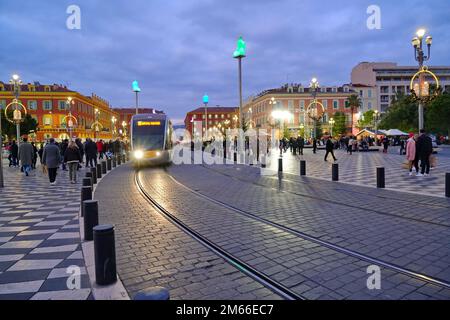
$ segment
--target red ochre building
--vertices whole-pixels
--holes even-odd
[[[56,84],[50,85],[44,85],[37,82],[21,84],[19,100],[26,108],[28,113],[38,122],[38,127],[35,133],[29,134],[32,140],[37,141],[43,141],[50,138],[54,138],[59,141],[70,137],[66,126],[68,111],[68,97],[72,99],[70,111],[75,118],[72,137],[84,139],[88,138],[108,140],[119,138],[127,138],[131,117],[136,113],[135,108],[111,108],[109,102],[94,94],[90,96],[86,96],[78,92],[71,90],[65,86]],[[4,117],[4,108],[13,101],[12,85],[0,81],[0,108]],[[139,108],[139,113],[153,113],[154,109],[148,108]],[[95,126],[96,119],[101,124],[96,133]],[[95,114],[97,109],[98,115]]]
[[[224,107],[217,106],[213,107],[207,107],[208,125],[208,130],[211,137],[220,131],[224,133],[226,129],[230,129],[237,128],[239,124],[238,120],[239,114],[239,109],[234,107]],[[186,116],[184,121],[186,130],[192,135],[194,135],[194,128],[200,127],[200,122],[204,134],[206,126],[205,117],[205,107],[200,107],[196,109],[188,112]]]

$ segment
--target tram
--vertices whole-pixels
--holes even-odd
[[[165,165],[171,163],[171,155],[170,151],[172,147],[171,137],[172,133],[172,125],[166,114],[139,114],[133,116],[131,120],[131,152],[133,164],[137,168],[144,165]]]

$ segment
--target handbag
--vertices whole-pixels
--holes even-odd
[[[42,172],[43,174],[47,174],[48,173],[47,166],[46,165],[42,165]]]

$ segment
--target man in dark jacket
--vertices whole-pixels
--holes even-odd
[[[17,167],[19,165],[18,160],[18,152],[19,150],[15,140],[13,140],[10,148],[12,164],[12,166]]]
[[[97,165],[97,147],[96,143],[89,138],[87,138],[85,144],[86,163],[86,167],[93,167]]]
[[[432,143],[432,139],[427,135],[424,129],[422,129],[421,128],[419,137],[416,144],[416,151],[421,162],[421,173],[416,176],[428,176],[430,172],[430,157],[433,151]]]
[[[75,142],[77,146],[79,149],[80,154],[81,158],[80,164],[81,163],[83,163],[83,158],[85,153],[83,144],[82,143],[80,138],[76,138],[78,139],[75,139]],[[81,167],[79,164],[78,169],[82,168]]]
[[[18,158],[20,161],[24,172],[26,176],[29,176],[29,172],[30,172],[33,161],[33,146],[29,143],[28,142],[26,137],[25,137],[20,145],[18,154]]]
[[[55,141],[52,137],[49,142],[45,147],[43,152],[42,163],[46,166],[48,171],[49,179],[51,185],[54,185],[56,180],[57,170],[61,162],[61,155],[59,147],[55,144]]]
[[[60,145],[61,155],[61,159],[63,158],[66,150],[68,146],[68,140],[66,139],[62,141]],[[66,165],[63,161],[62,163],[62,169],[63,171],[67,171]]]
[[[325,156],[324,161],[327,161],[328,154],[332,153],[331,154],[333,158],[335,162],[337,160],[334,154],[334,143],[333,143],[331,138],[328,138],[326,142],[326,152]]]
[[[297,140],[298,142],[298,147],[300,156],[301,155],[303,155],[303,150],[305,145],[305,141],[303,137],[300,136]]]

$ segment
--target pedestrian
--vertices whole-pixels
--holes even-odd
[[[40,160],[40,163],[44,163],[42,161],[44,148],[44,144],[42,143],[41,143],[38,151],[38,155]]]
[[[298,143],[299,153],[301,155],[303,155],[303,150],[305,146],[305,140],[301,135],[298,139]]]
[[[334,144],[331,138],[328,138],[326,142],[326,153],[324,159],[324,161],[327,161],[328,154],[331,154],[334,160],[334,161],[338,161],[337,160],[334,154]]]
[[[29,142],[28,144],[28,139],[24,136],[23,141],[18,149],[18,159],[20,160],[23,171],[27,177],[28,175],[29,177],[29,172],[30,172],[33,161],[33,156],[34,152],[33,147]]]
[[[61,156],[62,164],[62,169],[63,171],[67,171],[66,165],[63,160],[65,152],[68,146],[68,139],[66,139],[62,141],[59,147],[60,147]]]
[[[350,136],[349,140],[348,141],[347,150],[347,154],[348,154],[352,155],[353,151],[353,148],[355,140],[353,136]]]
[[[97,163],[97,147],[96,143],[89,138],[87,138],[84,146],[86,157],[86,167],[96,167]]]
[[[31,143],[31,144],[33,148],[33,154],[32,169],[36,169],[36,165],[38,156],[38,150],[34,142]]]
[[[405,147],[405,140],[402,138],[401,138],[399,143],[400,145],[400,155],[404,155]]]
[[[100,139],[100,140],[96,142],[97,152],[99,156],[99,159],[103,159],[104,152],[103,154],[103,152],[104,144],[102,139]]]
[[[414,167],[416,171],[416,175],[420,174],[419,173],[418,159],[416,149],[416,141],[417,137],[413,134],[410,134],[409,138],[406,143],[406,159],[408,160],[409,170],[409,176],[413,176],[412,168]]]
[[[313,153],[316,154],[317,150],[317,139],[315,138],[313,138],[313,144],[312,142],[313,146]]]
[[[55,185],[55,182],[57,174],[57,170],[61,162],[61,156],[59,147],[55,143],[54,138],[50,138],[49,142],[44,148],[42,160],[42,164],[46,166],[48,172],[49,180],[51,185]]]
[[[77,178],[77,174],[78,166],[82,159],[81,158],[80,150],[75,142],[71,141],[68,146],[65,152],[64,157],[64,162],[68,164],[69,170],[69,178],[71,183],[75,185]]]
[[[75,141],[76,144],[79,149],[80,154],[81,158],[80,164],[78,165],[78,169],[81,169],[82,167],[81,165],[83,162],[85,152],[84,151],[84,147],[82,143],[80,138],[76,138]]]
[[[18,145],[17,145],[15,140],[13,140],[10,147],[11,157],[12,166],[14,167],[18,167],[19,166],[18,159]]]
[[[430,156],[432,155],[433,149],[432,144],[432,140],[426,133],[424,129],[420,129],[420,134],[417,140],[416,148],[418,149],[418,155],[420,160],[421,172],[417,176],[421,177],[422,176],[428,176],[430,172]]]
[[[388,151],[389,141],[388,137],[384,137],[383,142],[383,153],[387,153]]]

